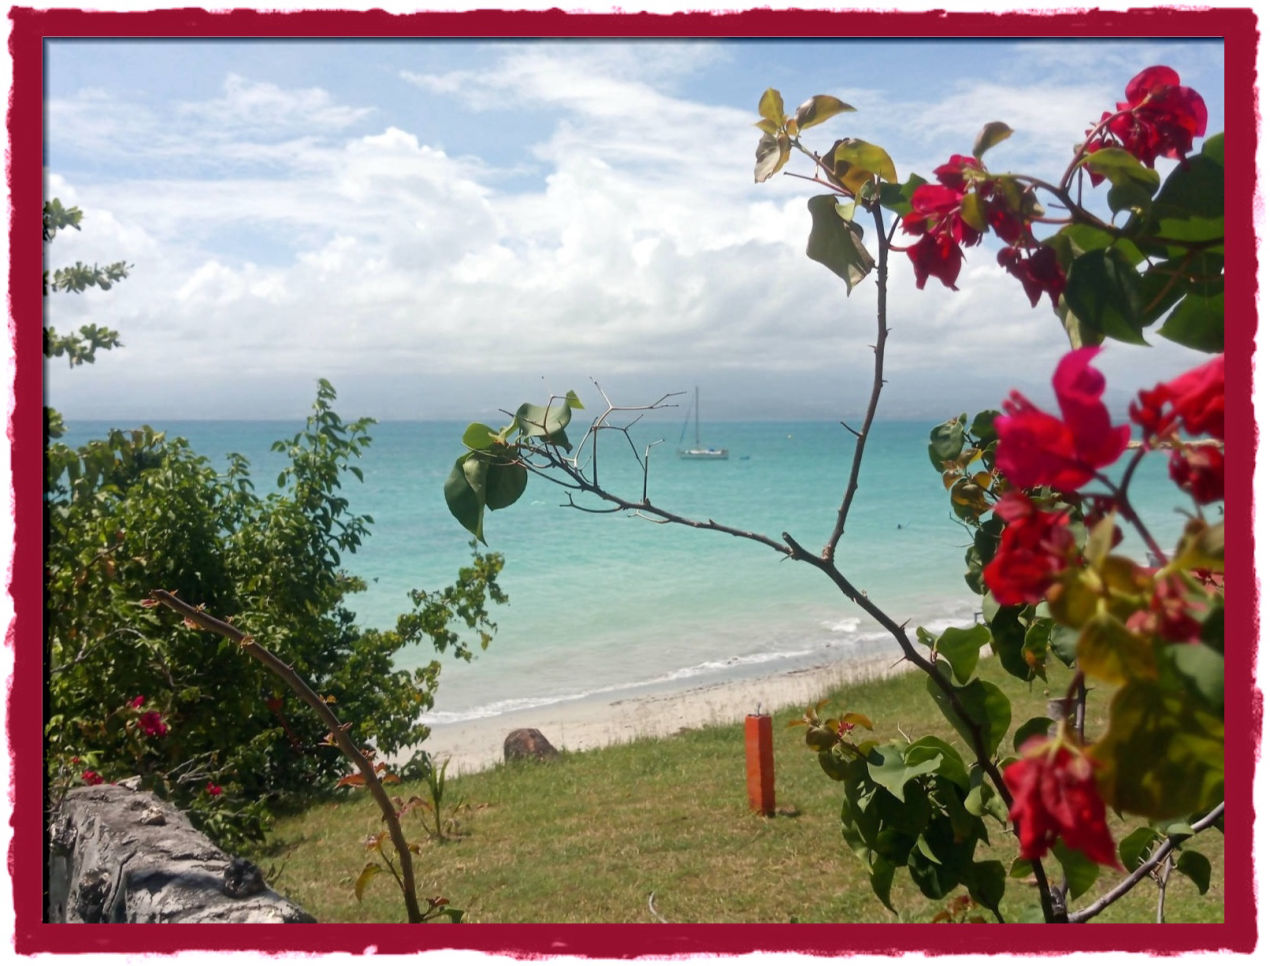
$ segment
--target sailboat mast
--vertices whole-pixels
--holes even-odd
[[[694,387],[694,406],[695,434],[696,440],[695,445],[697,449],[701,448],[699,424],[699,387]]]

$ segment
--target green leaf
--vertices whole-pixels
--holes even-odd
[[[481,423],[473,423],[468,426],[463,435],[462,440],[464,445],[473,450],[482,451],[487,450],[499,440],[497,431]]]
[[[966,420],[964,413],[955,419],[951,419],[933,428],[930,433],[930,442],[928,448],[928,455],[934,469],[943,472],[946,463],[956,461],[961,454],[963,445]]]
[[[983,739],[984,749],[989,756],[993,755],[1008,730],[1011,717],[1011,704],[1005,694],[995,685],[980,679],[963,686],[951,686],[958,703],[969,721],[965,720],[955,709],[951,699],[935,682],[933,678],[927,678],[926,689],[941,712],[958,733],[972,749],[976,748],[976,735]]]
[[[527,469],[519,463],[502,463],[492,462],[488,467],[485,492],[486,504],[490,510],[502,509],[515,503],[526,489],[528,477]]]
[[[1092,171],[1104,176],[1113,185],[1108,193],[1108,203],[1114,212],[1139,208],[1150,202],[1160,184],[1159,173],[1143,164],[1133,155],[1121,148],[1106,148],[1095,152],[1087,158],[1085,164]]]
[[[1079,851],[1070,848],[1061,840],[1053,842],[1052,851],[1063,869],[1071,897],[1075,899],[1086,893],[1095,884],[1100,872],[1099,865]]]
[[[451,514],[470,532],[480,541],[484,543],[482,523],[484,508],[483,494],[478,494],[469,483],[465,466],[468,458],[465,454],[457,459],[444,485],[444,495]]]
[[[800,105],[795,114],[795,121],[800,129],[805,129],[821,123],[841,113],[855,111],[856,109],[835,97],[828,95],[815,95]]]
[[[975,417],[970,426],[970,435],[977,439],[980,443],[985,445],[997,438],[995,426],[995,419],[1001,415],[997,409],[980,411]]]
[[[869,882],[879,901],[892,913],[898,915],[893,905],[890,897],[896,866],[885,858],[877,857],[870,868]]]
[[[1154,649],[1151,642],[1128,631],[1122,623],[1109,613],[1099,612],[1087,621],[1081,631],[1077,646],[1077,660],[1082,670],[1088,675],[1111,684],[1120,684],[1127,680],[1155,675]]]
[[[1017,728],[1013,741],[1014,751],[1019,751],[1030,738],[1048,734],[1049,730],[1055,723],[1051,718],[1040,716],[1036,716],[1029,719]]]
[[[991,781],[987,778],[977,764],[970,773],[971,787],[963,803],[967,811],[972,815],[981,817],[989,815],[996,818],[1004,828],[1008,823],[1009,808]]]
[[[1141,333],[1142,325],[1141,277],[1124,255],[1114,248],[1083,254],[1075,259],[1070,268],[1064,296],[1067,306],[1083,324],[1097,332],[1126,343],[1147,345]]]
[[[1224,292],[1209,296],[1189,294],[1178,303],[1159,330],[1161,336],[1186,347],[1206,352],[1218,353],[1224,350]]]
[[[547,443],[559,446],[569,452],[571,448],[564,430],[571,420],[572,411],[575,407],[566,397],[565,401],[552,403],[545,407],[527,403],[521,405],[515,413],[515,422],[518,432],[523,436],[542,439]]]
[[[910,769],[917,768],[921,769],[920,774],[927,773],[925,769],[928,762],[935,762],[937,766],[934,773],[947,779],[964,791],[969,787],[970,781],[965,765],[960,755],[951,745],[935,736],[924,736],[910,744],[904,752],[904,760]]]
[[[1157,830],[1148,826],[1142,826],[1130,833],[1121,840],[1118,846],[1118,854],[1121,862],[1127,871],[1131,872],[1138,868],[1149,856],[1152,851],[1163,839]]]
[[[905,749],[893,742],[884,745],[880,745],[871,750],[867,757],[869,774],[873,781],[880,785],[901,802],[906,801],[904,787],[910,779],[939,771],[940,763],[938,757],[927,758],[910,765],[905,756]]]
[[[971,898],[981,906],[1000,915],[999,905],[1004,896],[1006,875],[1005,868],[1001,862],[993,860],[974,862],[970,867],[970,873],[966,878],[966,885]]]
[[[1032,669],[1023,655],[1026,642],[1026,625],[1019,620],[1025,608],[1021,606],[1000,607],[988,620],[988,626],[992,636],[992,647],[1004,670],[1023,681],[1030,681],[1034,677]]]
[[[879,187],[879,198],[881,205],[901,217],[912,212],[912,197],[917,188],[928,182],[914,173],[901,185],[883,182]]]
[[[972,151],[973,156],[977,159],[981,159],[984,153],[992,147],[1010,137],[1014,130],[1002,121],[995,121],[985,124],[976,137]]]
[[[837,198],[831,195],[821,195],[808,199],[807,205],[812,217],[812,226],[806,249],[807,256],[824,265],[846,282],[848,294],[874,268],[874,259],[862,242],[863,230],[859,225],[844,221],[838,212]]]
[[[1216,713],[1221,713],[1224,707],[1224,655],[1203,644],[1174,644],[1164,647],[1163,652],[1166,659],[1189,688]]]
[[[962,682],[968,681],[978,663],[980,649],[991,640],[991,634],[985,625],[976,625],[966,629],[951,627],[946,629],[940,636],[936,644],[936,652],[947,659],[956,678]]]
[[[1211,864],[1208,858],[1201,853],[1190,849],[1186,849],[1177,854],[1175,870],[1188,877],[1197,887],[1200,894],[1206,894],[1210,886],[1211,878]]]
[[[1131,680],[1113,695],[1107,731],[1091,751],[1091,757],[1102,765],[1098,784],[1109,807],[1158,821],[1209,809],[1222,799],[1224,784],[1224,726],[1221,717],[1195,704],[1183,691],[1166,690],[1158,681]]]

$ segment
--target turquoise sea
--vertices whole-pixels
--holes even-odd
[[[447,659],[431,723],[458,721],[583,697],[687,688],[737,677],[898,654],[895,643],[819,574],[751,541],[615,513],[588,513],[565,507],[564,490],[533,477],[519,504],[485,515],[487,544],[507,558],[501,582],[511,601],[494,611],[499,628],[491,647],[468,664]],[[634,449],[617,432],[605,435],[598,454],[601,482],[622,495],[638,499],[643,478],[634,456],[652,443],[647,491],[652,502],[683,515],[716,521],[779,539],[784,530],[810,550],[824,546],[846,484],[853,439],[838,423],[722,422],[702,425],[702,441],[731,450],[727,462],[678,459],[679,422],[647,422],[632,429]],[[962,580],[967,533],[951,515],[941,481],[925,454],[931,422],[876,424],[838,560],[847,576],[895,618],[933,629],[972,623],[980,602]],[[391,627],[411,588],[446,586],[469,556],[469,536],[449,514],[441,492],[465,423],[386,421],[372,427],[373,442],[360,460],[365,482],[348,477],[344,490],[354,511],[374,517],[370,539],[344,565],[369,587],[350,602],[364,626]],[[248,457],[260,493],[272,486],[285,459],[269,445],[302,429],[298,421],[151,421],[172,436],[183,436],[221,470],[230,451]],[[1136,475],[1133,494],[1149,525],[1171,541],[1178,529],[1179,495],[1166,478],[1164,456],[1152,456]],[[102,436],[110,423],[68,420],[67,444]],[[402,666],[430,661],[430,652],[402,654]]]

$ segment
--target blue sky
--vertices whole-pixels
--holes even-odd
[[[1080,135],[1146,65],[1167,63],[1207,99],[1211,133],[1223,129],[1222,48],[1217,42],[1137,41],[335,42],[50,41],[46,47],[46,193],[85,210],[84,231],[57,237],[49,262],[129,260],[131,279],[109,292],[50,298],[47,321],[62,330],[92,320],[119,328],[125,345],[72,372],[55,359],[47,369],[48,400],[72,418],[286,418],[307,412],[318,376],[336,384],[341,413],[389,418],[474,418],[572,388],[594,401],[593,378],[616,400],[634,405],[700,383],[712,417],[836,418],[858,414],[866,401],[874,311],[871,283],[844,300],[841,281],[805,257],[808,183],[787,176],[753,184],[756,104],[766,86],[781,89],[789,110],[814,93],[832,93],[858,108],[808,132],[812,147],[851,135],[885,146],[904,180],[968,150],[983,122],[1005,120],[1017,133],[986,156],[990,168],[1058,177]],[[1033,308],[985,246],[971,250],[956,293],[933,281],[920,293],[902,255],[892,275],[889,380],[883,418],[937,418],[996,403],[1014,385],[1048,401],[1047,378],[1066,341],[1051,312]],[[1192,354],[1164,344],[1152,351],[1112,345],[1101,357],[1115,398],[1193,363]]]

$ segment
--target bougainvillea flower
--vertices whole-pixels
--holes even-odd
[[[100,774],[92,770],[85,770],[81,775],[82,781],[88,785],[97,785],[102,784],[104,780]]]
[[[1125,622],[1126,628],[1136,634],[1153,634],[1168,642],[1181,643],[1196,643],[1201,639],[1202,624],[1192,615],[1204,609],[1200,603],[1189,596],[1186,583],[1177,573],[1165,575],[1157,580],[1153,588],[1151,599],[1146,609],[1133,613]]]
[[[1013,485],[1023,489],[1045,485],[1064,491],[1072,491],[1087,483],[1098,469],[1114,462],[1126,448],[1130,433],[1128,425],[1112,427],[1109,413],[1101,398],[1105,387],[1105,378],[1088,363],[1099,350],[1095,347],[1086,347],[1068,352],[1055,369],[1053,383],[1062,418],[1042,411],[1015,390],[1003,404],[1003,413],[994,420],[999,440],[996,456],[996,466]]]
[[[1202,97],[1192,89],[1181,85],[1179,75],[1169,67],[1155,66],[1146,69],[1133,78],[1126,87],[1126,100],[1117,104],[1117,111],[1107,123],[1108,131],[1120,141],[1124,148],[1150,168],[1158,157],[1181,159],[1191,150],[1194,138],[1204,134],[1207,126],[1207,109]]]
[[[1115,846],[1106,823],[1106,807],[1095,783],[1093,762],[1061,738],[1036,736],[1020,748],[1020,757],[1003,770],[1002,776],[1014,799],[1008,816],[1017,826],[1021,858],[1032,860],[1044,857],[1057,839],[1061,839],[1068,848],[1081,852],[1095,862],[1119,869]]]
[[[138,695],[129,703],[129,708],[138,709],[144,704],[145,700],[144,695]]]
[[[1059,297],[1064,293],[1066,279],[1054,249],[1046,245],[1041,245],[1025,256],[1019,248],[1005,248],[998,253],[998,263],[1021,282],[1032,307],[1036,306],[1042,294],[1048,294],[1053,305],[1057,306]]]
[[[1146,440],[1165,438],[1174,434],[1180,425],[1189,433],[1224,440],[1224,399],[1225,389],[1224,353],[1166,383],[1157,384],[1153,389],[1140,391],[1138,400],[1131,404],[1129,414],[1131,419],[1143,427]]]
[[[1013,492],[1003,495],[993,510],[1006,521],[997,552],[984,568],[982,578],[998,603],[1007,606],[1041,601],[1074,556],[1075,540],[1067,526],[1068,514],[1040,510],[1024,494]]]
[[[138,725],[145,734],[152,737],[161,737],[167,733],[168,728],[160,713],[156,711],[150,711],[142,713],[138,720]]]
[[[206,786],[206,791],[210,796],[215,797],[221,795],[223,791],[222,787],[213,783],[209,782]]]
[[[928,278],[933,276],[941,281],[945,286],[954,289],[965,256],[960,247],[950,236],[926,234],[908,248],[907,253],[914,267],[916,284],[919,289],[923,289]]]
[[[1169,475],[1180,488],[1191,495],[1198,505],[1210,503],[1224,498],[1224,455],[1221,447],[1212,445],[1184,446],[1171,454],[1169,465]]]

